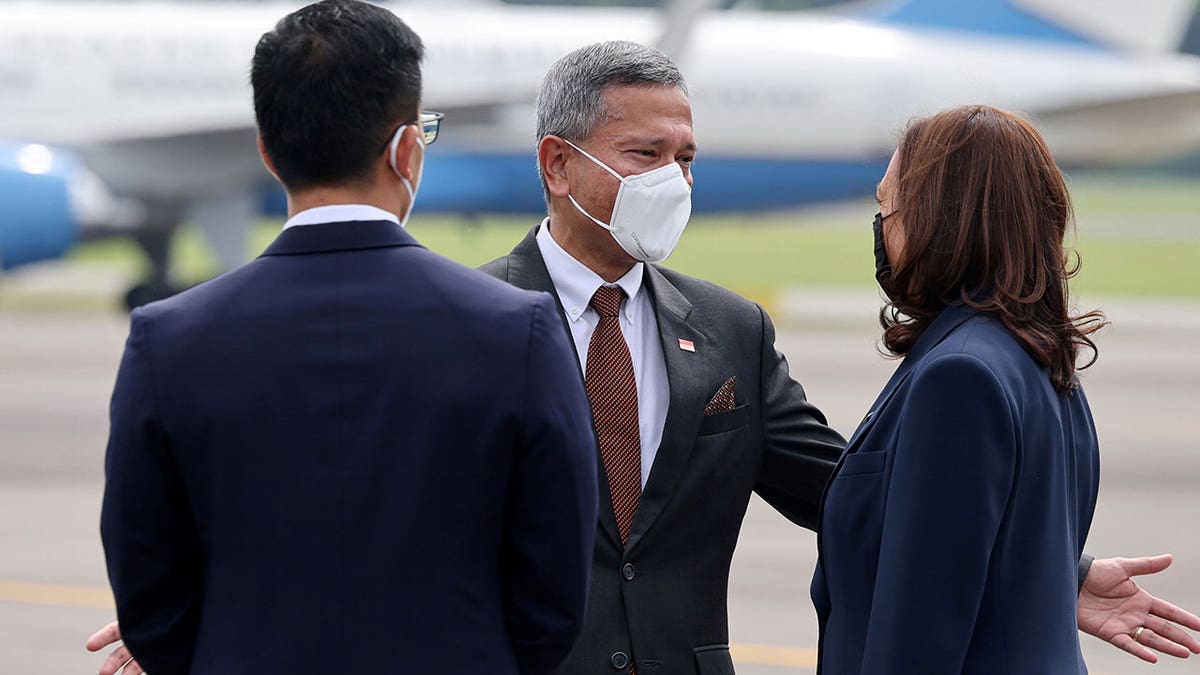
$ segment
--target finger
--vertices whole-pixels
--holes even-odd
[[[144,675],[145,672],[136,659],[128,663],[122,673],[122,675]]]
[[[1156,616],[1151,616],[1147,620],[1145,625],[1155,631],[1159,636],[1172,642],[1180,645],[1185,649],[1193,653],[1200,654],[1200,642],[1191,634],[1168,621]]]
[[[1159,556],[1121,559],[1121,566],[1129,576],[1138,576],[1158,573],[1168,568],[1173,563],[1173,558],[1171,554],[1164,554]]]
[[[1113,637],[1110,641],[1113,645],[1131,654],[1136,657],[1152,664],[1156,664],[1158,659],[1154,652],[1148,648],[1134,641],[1131,635],[1125,633],[1121,633]]]
[[[1141,634],[1137,642],[1149,648],[1179,658],[1186,659],[1191,653],[1184,647],[1159,635],[1148,627]]]
[[[1183,626],[1195,630],[1200,631],[1200,617],[1163,600],[1154,597],[1149,613]]]
[[[123,645],[112,652],[102,665],[98,675],[114,675],[133,658],[127,647]]]
[[[114,621],[100,629],[89,638],[85,646],[88,651],[95,652],[100,650],[120,640],[121,636],[118,622]]]

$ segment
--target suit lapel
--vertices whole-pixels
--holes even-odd
[[[874,425],[881,413],[904,383],[922,357],[948,337],[957,327],[972,317],[976,313],[968,307],[957,305],[946,308],[933,322],[919,338],[879,395],[864,419],[847,443],[847,449],[843,456],[857,451],[857,445],[866,434]]]
[[[688,321],[693,306],[653,265],[646,265],[644,281],[653,301],[668,378],[670,400],[662,438],[633,522],[626,551],[632,550],[649,530],[668,502],[685,468],[694,447],[707,400],[713,393],[711,371],[712,345],[706,336]],[[679,339],[690,340],[694,345],[695,352],[680,348]]]
[[[875,424],[881,412],[887,405],[911,372],[911,368],[906,361],[899,366],[893,375],[847,443],[846,450],[842,456],[850,454],[857,450],[857,445],[864,436]]]
[[[553,298],[569,343],[578,364],[578,355],[567,318],[559,296],[547,269],[536,240],[540,226],[535,226],[507,257],[507,282],[515,286],[527,290],[548,292]],[[597,453],[597,466],[600,491],[599,518],[602,528],[620,549],[621,542],[602,458]]]

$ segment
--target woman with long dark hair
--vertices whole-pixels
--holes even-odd
[[[953,109],[910,124],[877,191],[881,210],[875,221],[877,277],[889,300],[881,313],[885,350],[904,359],[851,440],[822,498],[820,559],[811,590],[821,624],[821,674],[838,675],[863,673],[1060,675],[1086,672],[1077,638],[1078,564],[1095,506],[1099,474],[1096,430],[1076,372],[1096,360],[1096,348],[1089,336],[1104,323],[1101,314],[1072,315],[1068,299],[1068,280],[1079,266],[1063,245],[1072,214],[1064,179],[1039,133],[1024,118],[983,105]]]

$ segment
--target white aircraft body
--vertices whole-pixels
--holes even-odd
[[[743,211],[786,207],[871,193],[904,124],[914,116],[965,103],[985,103],[1028,113],[1037,121],[1060,161],[1069,165],[1141,162],[1200,149],[1200,57],[1173,51],[1198,8],[1191,0],[1144,2],[1132,14],[1115,3],[1078,0],[913,0],[907,3],[854,7],[855,14],[700,10],[683,14],[653,10],[405,3],[389,4],[426,42],[424,107],[447,113],[442,139],[430,151],[417,211],[537,213],[543,206],[534,167],[534,97],[550,63],[579,46],[600,40],[625,39],[668,47],[689,81],[699,145],[694,200],[697,211]],[[0,135],[0,210],[0,262],[19,264],[21,223],[52,221],[56,232],[130,227],[155,262],[157,285],[166,284],[166,244],[177,223],[199,223],[227,265],[243,256],[242,231],[268,205],[278,210],[281,199],[257,157],[248,65],[258,38],[297,3],[131,2],[24,2],[7,2],[0,25]],[[53,182],[58,189],[40,191],[27,187],[34,177]],[[1120,20],[1098,20],[1106,12]]]

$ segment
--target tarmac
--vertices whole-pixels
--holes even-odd
[[[0,293],[0,656],[7,672],[56,675],[94,673],[103,659],[85,652],[82,645],[91,632],[114,618],[98,533],[108,401],[128,324],[123,314],[88,310],[34,310],[6,305]],[[1200,545],[1195,518],[1200,505],[1200,305],[1193,301],[1084,301],[1080,307],[1102,306],[1114,323],[1097,337],[1101,359],[1083,378],[1100,433],[1103,469],[1100,500],[1087,549],[1098,557],[1175,553],[1177,563],[1168,571],[1143,583],[1155,594],[1200,612]],[[755,497],[745,521],[730,580],[731,640],[740,675],[814,673],[817,629],[807,590],[816,557],[815,535],[792,525]],[[878,295],[868,290],[798,289],[781,294],[771,306],[779,327],[777,346],[788,356],[793,374],[835,427],[848,436],[897,364],[876,352]],[[1148,666],[1108,645],[1084,635],[1083,650],[1093,674],[1115,675],[1200,673],[1200,655],[1184,662],[1164,656],[1158,666]],[[313,636],[296,636],[298,649]]]

